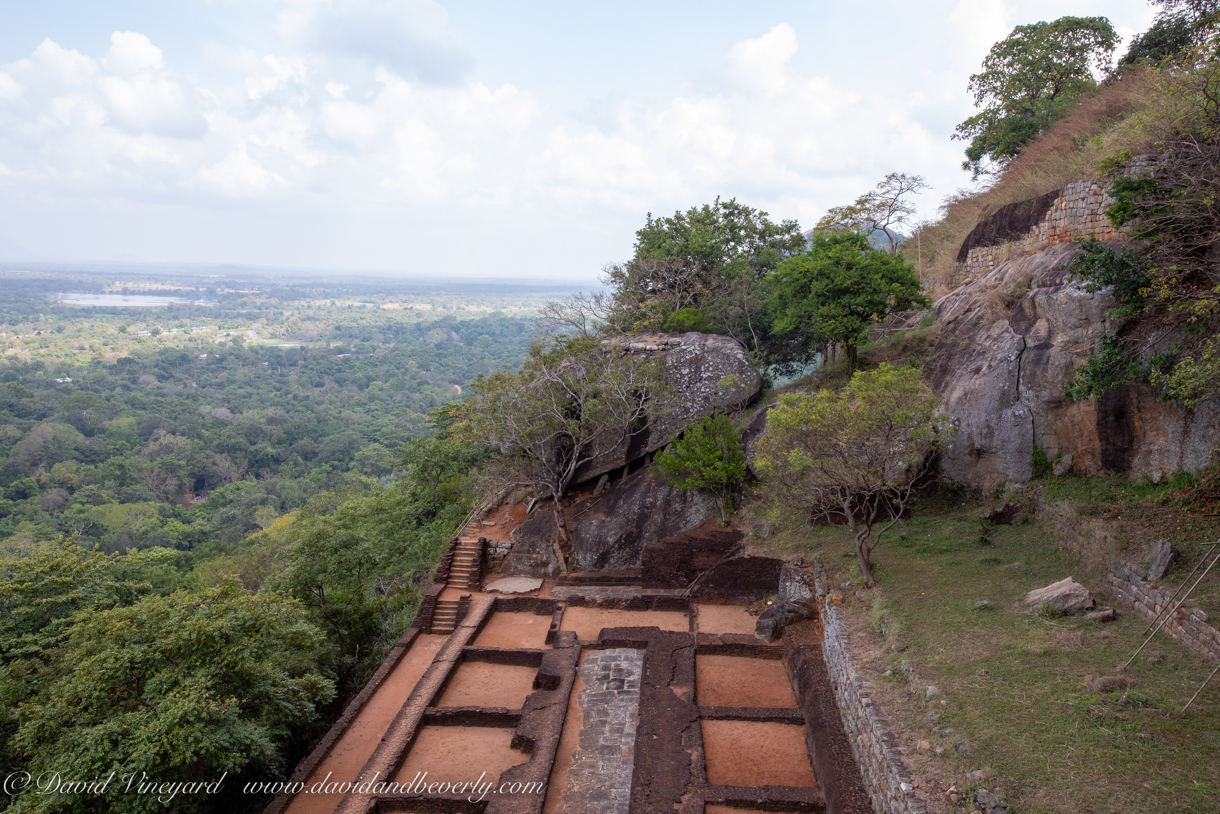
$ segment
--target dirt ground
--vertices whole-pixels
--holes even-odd
[[[583,607],[568,607],[563,614],[561,630],[575,631],[580,641],[595,641],[603,628],[654,626],[666,631],[689,632],[689,617],[684,613],[673,611],[637,611]]]
[[[353,781],[375,749],[389,725],[448,637],[441,635],[420,634],[391,673],[367,702],[336,744],[307,780],[307,787],[331,775],[331,781],[342,783]],[[286,814],[330,814],[342,799],[342,794],[297,794],[287,809]]]
[[[751,787],[770,785],[810,787],[817,785],[805,743],[805,727],[801,725],[706,719],[701,721],[708,778],[710,784]]]
[[[701,603],[697,604],[697,618],[698,632],[714,634],[740,634],[753,635],[758,617],[747,612],[745,608],[739,605],[719,605]]]
[[[706,654],[698,654],[696,658],[696,697],[698,705],[707,706],[767,708],[797,708],[797,703],[783,661],[777,660]]]
[[[440,707],[474,706],[491,708],[498,707],[514,710],[522,708],[526,698],[533,690],[533,682],[537,672],[537,667],[465,661],[457,667],[440,698],[434,705]]]
[[[508,612],[502,611],[493,614],[473,642],[474,646],[485,647],[528,649],[542,649],[546,647],[545,639],[552,617],[520,612]]]
[[[584,725],[582,708],[579,703],[579,697],[585,686],[579,668],[570,695],[562,732],[548,783],[547,794],[544,803],[543,814],[556,814],[562,810],[565,790],[567,785],[567,775],[574,761],[574,757],[579,744],[579,737]],[[581,652],[579,666],[583,667],[584,660],[590,651]]]
[[[392,779],[396,783],[410,783],[419,774],[427,773],[425,783],[440,782],[461,783],[478,781],[481,775],[487,773],[482,782],[497,782],[500,774],[508,768],[528,761],[529,755],[510,748],[513,730],[508,728],[449,726],[424,726],[420,731],[403,764]]]

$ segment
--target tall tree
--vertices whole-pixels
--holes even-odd
[[[1016,27],[1008,37],[993,46],[983,63],[981,72],[971,76],[968,88],[981,111],[957,126],[954,138],[969,141],[963,168],[972,171],[975,178],[1002,169],[1028,141],[1046,130],[1066,113],[1074,99],[1096,87],[1095,75],[1107,68],[1118,41],[1118,36],[1107,18],[1066,16],[1049,23],[1041,22]]]
[[[777,516],[804,516],[846,526],[852,536],[863,578],[868,586],[874,585],[871,555],[884,534],[896,524],[906,510],[931,452],[943,445],[944,436],[935,425],[940,402],[921,381],[918,369],[882,365],[878,370],[857,372],[843,390],[783,394],[777,407],[768,412],[766,430],[757,443],[755,465],[764,479],[765,491]]]
[[[850,368],[855,369],[858,345],[866,338],[869,325],[890,313],[930,304],[911,265],[902,256],[871,247],[865,235],[858,233],[815,234],[808,251],[784,261],[773,275],[771,294],[777,331],[794,336],[792,355],[805,364],[829,341],[841,343],[845,348]]]
[[[731,200],[717,199],[714,203],[659,218],[648,215],[645,225],[637,232],[634,256],[628,264],[609,268],[607,282],[615,292],[616,309],[610,320],[617,331],[702,329],[735,337],[751,352],[757,353],[764,344],[768,330],[765,320],[765,302],[756,283],[777,267],[784,257],[803,250],[806,242],[796,221],[772,222],[767,214]]]

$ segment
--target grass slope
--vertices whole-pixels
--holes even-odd
[[[983,769],[991,777],[980,784],[1010,800],[1013,812],[1216,812],[1220,790],[1220,684],[1211,685],[1185,715],[1181,709],[1215,666],[1163,634],[1155,638],[1125,674],[1135,685],[1124,692],[1102,693],[1086,690],[1086,677],[1108,675],[1138,648],[1148,622],[1117,601],[1106,587],[1101,566],[1058,541],[1047,519],[991,529],[989,545],[979,543],[979,504],[946,497],[924,499],[905,525],[904,537],[887,539],[876,552],[878,588],[861,592],[848,535],[836,528],[811,529],[799,549],[812,550],[830,567],[853,640],[857,663],[900,738],[923,795],[939,811],[964,810],[964,801],[954,805],[943,789],[968,787],[967,773]],[[1087,586],[1101,604],[1118,608],[1119,620],[1106,624],[1023,613],[1012,606],[1029,591],[1070,575]],[[1121,482],[1094,479],[1097,492],[1121,488]],[[916,754],[919,740],[929,741],[929,754]],[[926,687],[936,686],[940,693],[925,703]],[[913,682],[902,670],[904,660],[914,672]],[[1084,480],[1059,491],[1083,488]]]

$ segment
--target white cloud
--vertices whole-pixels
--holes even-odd
[[[768,33],[758,38],[745,40],[734,45],[727,55],[739,77],[759,91],[771,94],[778,92],[787,82],[789,69],[788,63],[798,50],[796,33],[788,24],[782,23],[772,28]]]
[[[303,83],[306,77],[306,66],[304,60],[299,58],[277,57],[273,55],[267,55],[261,61],[260,69],[246,80],[247,91],[250,99],[258,100],[270,93],[290,83]]]
[[[165,66],[161,49],[151,43],[147,37],[136,32],[116,32],[111,35],[112,45],[102,61],[102,65],[111,72],[122,75],[129,75],[144,71],[160,70]]]
[[[1016,15],[1012,5],[1002,0],[960,0],[948,18],[949,26],[953,33],[952,42],[958,67],[967,69],[971,73],[977,72],[994,43],[1006,38],[1015,26]]]
[[[7,73],[0,72],[0,99],[9,100],[14,100],[20,98],[23,92],[22,86]]]

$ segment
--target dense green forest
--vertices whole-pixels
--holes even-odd
[[[225,791],[176,797],[170,810],[259,810],[267,800],[241,794],[242,780],[283,777],[327,728],[409,624],[437,559],[471,504],[470,472],[484,454],[448,439],[451,409],[477,375],[522,364],[535,327],[529,312],[541,298],[566,293],[542,286],[421,286],[380,281],[327,286],[317,281],[226,280],[223,286],[189,278],[0,273],[0,331],[6,344],[0,367],[0,747],[6,766],[37,774],[66,766],[85,779],[133,774],[153,780],[212,780],[228,771]],[[4,791],[14,810],[51,811],[89,807],[97,801],[87,793],[24,794],[15,786]],[[60,292],[146,297],[175,296],[185,301],[156,307],[69,305]],[[126,795],[115,806],[147,807],[154,798]]]

